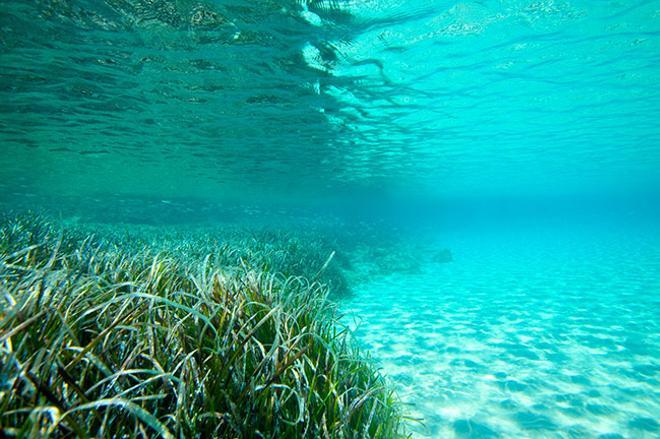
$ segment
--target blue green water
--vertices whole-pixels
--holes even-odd
[[[451,246],[454,256],[453,263],[422,262],[414,272],[388,274],[371,278],[360,286],[360,294],[350,299],[346,318],[356,335],[379,359],[409,407],[409,413],[424,422],[413,425],[412,431],[421,437],[657,437],[660,408],[658,393],[660,366],[660,235],[656,229],[627,231],[592,226],[586,229],[519,227],[514,230],[477,229],[444,231],[434,244]]]
[[[43,210],[71,222],[150,224],[226,223],[287,228],[332,228],[334,236],[370,230],[349,253],[351,296],[339,302],[357,341],[368,349],[395,385],[414,419],[409,429],[420,437],[659,437],[660,425],[660,0],[369,1],[1,0],[0,5],[0,211]],[[451,249],[452,261],[437,257],[442,249]]]

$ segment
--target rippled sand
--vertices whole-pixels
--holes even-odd
[[[660,406],[660,240],[642,232],[627,237],[615,232],[599,232],[598,236],[547,233],[511,234],[496,237],[475,233],[469,240],[456,236],[443,236],[441,245],[451,244],[455,261],[447,264],[423,263],[420,272],[379,276],[359,285],[355,296],[343,305],[356,336],[380,362],[384,371],[396,384],[410,415],[424,421],[410,427],[418,437],[658,437]]]

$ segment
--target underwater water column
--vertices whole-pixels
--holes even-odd
[[[587,2],[582,0],[418,1],[69,0],[4,1],[0,12],[0,436],[73,436],[256,437],[540,437],[651,438],[658,437],[660,337],[660,0]]]

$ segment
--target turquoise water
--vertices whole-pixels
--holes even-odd
[[[347,322],[355,331],[355,335],[380,359],[384,371],[391,377],[409,408],[410,415],[422,420],[410,429],[419,437],[657,437],[660,401],[658,397],[660,341],[660,236],[656,230],[625,231],[592,227],[578,231],[555,226],[551,228],[524,227],[514,230],[472,229],[463,231],[447,230],[438,237],[436,244],[450,245],[454,255],[453,263],[423,262],[412,272],[375,276],[360,285],[358,294],[347,303]]]
[[[398,389],[412,418],[410,432],[419,437],[658,437],[660,433],[660,90],[660,1],[501,0],[497,1],[350,1],[36,0],[31,2],[2,0],[0,8],[0,211],[42,210],[69,223],[176,225],[206,223],[326,231],[335,243],[353,294],[339,302],[358,343],[368,349]]]

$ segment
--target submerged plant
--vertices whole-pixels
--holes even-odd
[[[206,257],[184,259],[185,252],[163,251],[120,234],[97,238],[77,229],[61,230],[34,215],[5,219],[0,230],[0,435],[24,436],[191,437],[397,437],[402,435],[401,417],[394,395],[369,361],[354,348],[338,324],[335,307],[327,300],[328,288],[318,281],[260,270],[246,258],[237,267],[218,264],[238,249],[220,243]]]

